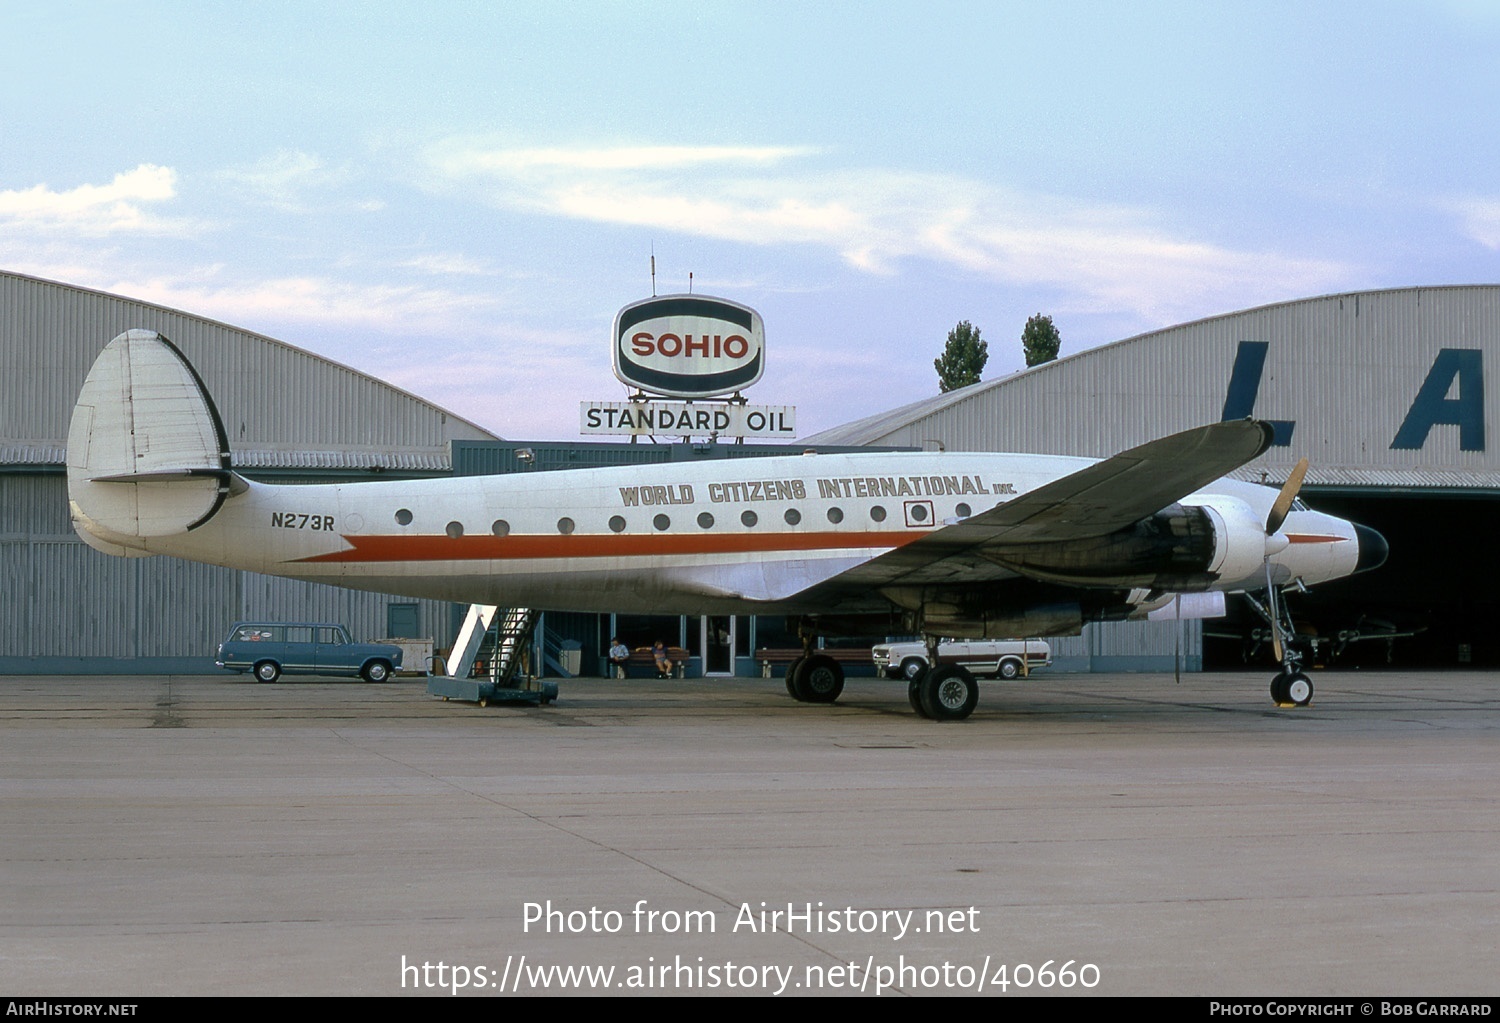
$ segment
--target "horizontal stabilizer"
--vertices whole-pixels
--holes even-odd
[[[94,363],[81,389],[69,429],[67,461],[69,496],[76,529],[110,545],[134,546],[131,541],[186,532],[209,520],[232,490],[245,486],[231,471],[227,441],[220,417],[195,370],[172,343],[154,331],[130,330],[111,341]]]

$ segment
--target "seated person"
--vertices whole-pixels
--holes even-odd
[[[631,653],[630,649],[616,637],[612,637],[608,655],[609,662],[612,666],[615,677],[622,679],[627,677],[627,666]]]
[[[652,654],[658,674],[657,678],[669,678],[674,666],[668,655],[667,649],[662,641],[658,639],[652,647]]]

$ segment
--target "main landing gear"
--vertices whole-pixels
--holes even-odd
[[[938,660],[938,639],[930,636],[925,638],[927,649],[927,668],[914,676],[908,673],[908,697],[911,707],[922,717],[939,721],[964,720],[974,711],[978,701],[978,684],[972,673],[960,665],[940,664]]]
[[[959,665],[938,665],[908,683],[908,695],[910,704],[921,716],[938,721],[962,720],[970,716],[978,703],[978,684],[971,672]]]
[[[800,702],[819,703],[833,703],[842,693],[845,681],[842,666],[831,656],[811,652],[810,644],[805,643],[803,656],[794,661],[788,668],[786,678],[787,693]]]
[[[911,706],[922,717],[939,721],[963,720],[972,713],[978,703],[978,684],[971,672],[959,665],[939,665],[937,659],[937,638],[927,637],[928,665],[935,665],[909,676],[908,695]],[[812,703],[833,703],[842,693],[845,681],[842,666],[833,657],[813,651],[813,636],[803,634],[804,653],[787,668],[786,691],[797,701]]]

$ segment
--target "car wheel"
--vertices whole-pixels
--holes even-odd
[[[1021,667],[1019,662],[1013,659],[1005,659],[1000,662],[998,670],[999,679],[1008,680],[1013,680],[1019,676]]]
[[[271,683],[276,681],[282,672],[276,661],[259,661],[254,667],[254,674],[257,680],[264,683]]]
[[[909,681],[920,678],[927,668],[927,664],[922,658],[910,657],[902,661],[901,668],[901,675]]]
[[[361,675],[365,681],[372,683],[379,683],[387,681],[390,677],[391,671],[390,665],[383,661],[376,660],[368,663],[361,669]]]

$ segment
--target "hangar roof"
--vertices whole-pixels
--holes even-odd
[[[0,466],[60,466],[65,460],[65,440],[74,402],[89,367],[107,342],[130,327],[156,330],[173,341],[197,368],[220,411],[230,438],[235,464],[247,469],[450,471],[450,440],[498,440],[477,425],[378,379],[271,338],[163,306],[14,273],[0,272]]]
[[[834,428],[804,440],[809,444],[911,445],[961,450],[1010,450],[1103,457],[1158,436],[1210,422],[1252,415],[1277,423],[1277,445],[1240,472],[1246,478],[1279,481],[1303,454],[1312,459],[1309,484],[1360,489],[1500,490],[1500,439],[1493,445],[1487,426],[1500,412],[1500,392],[1485,386],[1484,364],[1500,365],[1500,285],[1396,288],[1334,295],[1263,306],[1147,333]]]

